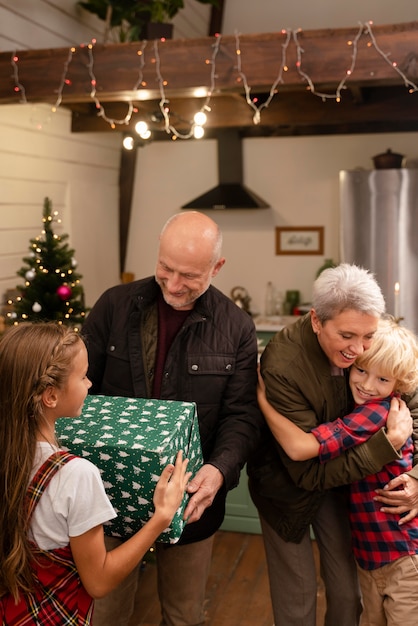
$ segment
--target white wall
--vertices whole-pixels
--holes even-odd
[[[77,269],[83,276],[82,283],[86,291],[87,305],[92,304],[109,283],[116,283],[119,279],[117,238],[118,228],[118,185],[120,150],[119,137],[107,134],[74,134],[70,133],[71,117],[69,112],[61,108],[53,115],[48,105],[4,105],[0,107],[0,298],[7,288],[14,288],[22,280],[15,274],[23,265],[22,259],[29,253],[29,240],[42,232],[42,214],[44,198],[49,197],[63,222],[61,232],[69,234],[69,246],[75,249],[75,257],[78,263]]]
[[[373,20],[375,24],[385,24],[407,22],[418,19],[416,0],[398,0],[394,3],[387,0],[352,0],[346,3],[332,0],[251,0],[226,0],[222,33],[233,34],[236,30],[243,33],[276,32],[283,28],[293,28],[314,29],[356,26],[359,21]],[[79,7],[76,0],[0,0],[0,50],[4,51],[36,48],[63,47],[89,41],[93,38],[103,42],[103,23],[94,16]],[[174,34],[175,38],[200,37],[207,35],[207,26],[210,7],[191,0],[185,0],[185,8],[174,19]]]
[[[94,37],[100,40],[103,32],[103,25],[96,17],[80,9],[75,0],[6,0],[0,2],[0,50],[5,51],[41,48],[65,47],[71,45],[78,45],[84,42],[88,42]]]
[[[89,42],[94,38],[99,42],[104,42],[104,23],[93,14],[79,7],[76,0],[0,0],[0,51],[63,47]],[[207,35],[210,6],[190,0],[185,0],[185,7],[174,19],[174,36],[178,38],[186,37],[203,37]]]
[[[309,29],[338,28],[356,26],[360,22],[371,20],[377,25],[398,23],[414,21],[418,19],[418,13],[416,0],[398,0],[394,2],[387,0],[352,0],[345,2],[330,0],[259,0],[255,2],[248,0],[226,0],[223,27],[223,34],[232,34],[236,31],[243,33],[278,32],[283,28],[298,29],[296,28]]]
[[[286,138],[255,138],[243,140],[244,178],[247,186],[271,204],[271,209],[215,211],[208,212],[220,225],[224,234],[224,253],[228,261],[215,280],[215,285],[228,294],[235,285],[245,286],[252,298],[251,309],[264,314],[264,300],[266,283],[271,280],[279,290],[300,289],[304,301],[309,301],[316,272],[328,256],[339,261],[339,170],[360,167],[371,169],[372,157],[390,148],[411,158],[418,158],[418,133]],[[184,204],[217,184],[216,145],[214,140],[196,142],[175,142],[162,145],[152,144],[138,151],[137,180],[126,269],[133,272],[139,277],[153,273],[159,232],[164,222]],[[323,256],[284,256],[275,254],[275,226],[325,226],[325,248]]]

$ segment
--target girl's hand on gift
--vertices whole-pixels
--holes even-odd
[[[104,540],[104,531],[102,525],[98,525],[81,535],[70,538],[70,543],[75,563],[84,586],[89,594],[94,598],[101,598],[117,587],[122,581],[141,561],[145,553],[169,524],[182,501],[187,484],[191,476],[191,472],[187,472],[188,459],[184,460],[181,451],[176,456],[175,464],[170,464],[165,467],[155,488],[153,500],[156,512],[142,528],[128,539],[112,550],[107,551]]]
[[[221,487],[224,481],[222,473],[214,465],[206,464],[201,467],[187,487],[187,491],[191,496],[184,513],[184,519],[189,523],[199,520],[205,509],[211,505],[217,493]]]
[[[187,472],[188,459],[183,460],[183,455],[180,450],[177,454],[175,464],[169,464],[165,467],[157,484],[154,493],[153,500],[155,508],[155,514],[167,516],[167,524],[171,521],[175,513],[180,506],[186,489],[187,484],[192,474],[191,472]]]

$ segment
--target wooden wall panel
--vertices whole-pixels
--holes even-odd
[[[16,274],[29,250],[29,240],[41,233],[43,201],[46,196],[51,198],[54,209],[58,211],[62,224],[53,226],[57,233],[63,232],[69,235],[68,243],[75,251],[79,271],[83,276],[87,304],[91,305],[106,287],[118,282],[118,185],[120,150],[120,136],[93,134],[73,135],[70,130],[70,113],[62,108],[53,117],[52,121],[39,130],[34,125],[32,106],[14,105],[0,108],[0,303],[6,290],[15,287],[21,279]],[[39,116],[48,116],[50,108],[46,105],[36,105]]]
[[[0,5],[0,49],[4,51],[30,49],[48,47],[60,47],[64,45],[75,45],[89,41],[94,37],[100,40],[103,33],[103,24],[93,15],[81,9],[74,0],[15,0],[8,6]]]

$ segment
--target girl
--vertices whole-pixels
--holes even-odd
[[[187,462],[179,451],[175,464],[166,466],[154,492],[155,515],[137,533],[115,550],[106,553],[102,524],[116,516],[104,489],[98,469],[88,461],[61,451],[54,434],[55,421],[61,416],[74,417],[81,415],[84,400],[91,385],[86,375],[88,364],[87,353],[82,337],[68,327],[52,323],[23,323],[9,330],[0,341],[0,440],[2,444],[0,459],[0,617],[6,626],[39,624],[86,625],[91,623],[94,598],[101,597],[117,586],[141,560],[144,554],[170,522],[181,502],[190,473],[186,471]]]
[[[350,485],[350,519],[354,553],[357,561],[364,606],[361,621],[361,626],[415,626],[418,609],[418,521],[416,508],[403,517],[382,511],[375,499],[376,489],[382,488],[391,480],[412,469],[414,449],[410,437],[399,453],[399,459],[385,466],[378,472]],[[261,377],[258,393],[259,403],[268,423],[274,426],[274,436],[291,459],[299,461],[319,456],[321,463],[334,458],[350,448],[363,442],[385,425],[393,394],[412,394],[418,386],[418,340],[412,332],[400,326],[392,318],[380,321],[370,347],[360,355],[350,369],[349,384],[356,407],[349,415],[318,426],[308,433],[280,414],[267,402]]]

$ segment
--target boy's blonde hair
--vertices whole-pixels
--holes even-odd
[[[396,379],[395,390],[400,393],[411,394],[418,386],[418,343],[416,335],[408,329],[399,325],[392,316],[387,316],[380,320],[370,348],[356,359],[355,365],[361,368],[368,369],[374,368],[383,376]]]

